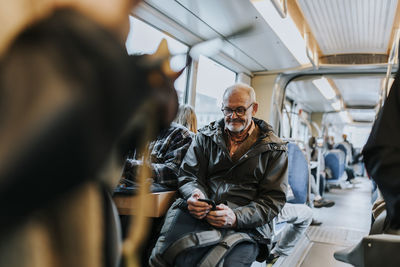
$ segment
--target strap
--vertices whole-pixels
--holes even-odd
[[[250,242],[254,243],[255,242],[248,234],[244,233],[235,233],[231,234],[227,233],[229,234],[223,238],[220,243],[211,250],[202,260],[198,266],[201,267],[210,267],[217,266],[218,263],[222,260],[222,261],[218,266],[222,266],[223,264],[223,259],[233,247],[242,242]]]
[[[196,233],[191,233],[186,235],[182,237],[176,241],[164,252],[163,257],[170,265],[173,265],[173,262],[178,255],[180,253],[185,250],[189,248],[196,247],[201,247],[209,245],[215,244],[221,240],[222,234],[217,230],[211,230],[209,231],[204,231]]]

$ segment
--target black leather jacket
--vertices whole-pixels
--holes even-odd
[[[287,186],[287,170],[288,166],[287,153],[287,145],[272,132],[272,127],[262,120],[253,118],[254,123],[259,127],[261,134],[256,142],[237,162],[233,162],[226,146],[223,134],[224,128],[224,120],[214,122],[200,130],[188,151],[181,166],[179,178],[180,191],[185,199],[190,197],[194,189],[200,189],[206,197],[212,199],[217,203],[225,203],[235,212],[237,219],[237,229],[256,229],[265,237],[270,237],[270,230],[267,224],[277,215],[284,205],[286,200],[285,194]]]

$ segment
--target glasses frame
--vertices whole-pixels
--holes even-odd
[[[242,106],[239,107],[235,109],[225,108],[227,107],[222,107],[221,110],[223,112],[224,116],[232,116],[234,112],[236,115],[236,116],[240,117],[244,116],[250,107],[254,105],[255,104],[254,102],[252,103],[246,108]],[[238,114],[238,109],[240,109],[241,108],[245,109],[244,110],[243,114]],[[229,114],[224,113],[226,112],[229,112]]]

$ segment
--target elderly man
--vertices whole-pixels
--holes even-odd
[[[215,266],[223,261],[223,266],[250,266],[260,252],[266,253],[265,245],[261,251],[259,247],[266,244],[271,235],[269,224],[285,204],[285,195],[287,184],[287,148],[285,143],[273,134],[271,127],[264,121],[254,118],[258,108],[253,88],[243,84],[235,84],[224,91],[222,109],[224,116],[223,120],[213,122],[201,129],[192,143],[182,163],[179,178],[179,190],[183,197],[175,202],[169,210],[160,236],[150,259],[150,266],[193,266],[197,264],[201,266]],[[181,251],[174,249],[180,245],[173,241],[172,235],[185,239],[184,231],[199,231],[199,229],[207,229],[210,235],[216,231],[220,233],[222,239],[207,243],[201,231],[195,238],[197,245],[182,247]],[[241,233],[245,238],[231,244],[225,238],[234,233]],[[217,204],[214,211],[210,199]],[[195,229],[190,229],[190,225],[196,225]],[[216,252],[216,247],[224,252]]]

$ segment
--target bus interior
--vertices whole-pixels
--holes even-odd
[[[125,45],[128,55],[154,54],[162,40],[166,40],[171,57],[171,68],[176,71],[186,68],[174,84],[180,104],[187,104],[193,107],[197,116],[197,128],[201,128],[211,122],[222,118],[221,107],[223,93],[226,88],[236,83],[243,83],[255,89],[258,105],[256,117],[269,123],[278,137],[296,147],[301,153],[296,155],[305,159],[306,166],[292,166],[289,159],[289,184],[296,179],[306,200],[301,203],[312,207],[313,219],[318,223],[310,225],[289,255],[279,257],[275,263],[254,262],[252,267],[272,266],[277,267],[400,266],[399,258],[393,252],[400,242],[396,235],[374,251],[371,240],[372,210],[374,201],[379,197],[375,182],[368,175],[360,157],[378,113],[384,105],[398,68],[398,56],[400,32],[400,3],[396,0],[164,0],[143,0],[129,15],[130,29]],[[114,195],[113,201],[120,215],[133,215],[133,228],[163,217],[175,193],[161,194],[155,192],[151,198],[143,198],[138,203],[146,203],[139,214],[135,212],[134,202],[127,202],[125,196]],[[318,208],[314,206],[315,194],[311,192],[311,179],[315,179],[318,194],[334,203],[329,207]],[[349,251],[360,242],[373,251],[368,253],[366,248],[355,260]],[[144,244],[149,237],[143,227],[129,231],[141,236],[137,242]],[[278,239],[285,225],[274,224],[274,239]],[[123,260],[119,266],[147,266],[147,261],[136,265]],[[307,173],[306,177],[296,178],[293,173],[303,168]],[[344,134],[354,147],[352,151],[344,142]]]
[[[220,117],[219,108],[223,88],[234,82],[242,82],[250,85],[255,89],[260,107],[257,116],[271,124],[281,138],[296,143],[309,154],[308,141],[311,136],[324,141],[330,136],[336,144],[342,142],[342,134],[347,134],[359,154],[368,137],[374,120],[387,95],[397,68],[399,8],[398,1],[311,1],[307,0],[287,1],[261,0],[239,1],[145,0],[133,13],[131,18],[132,34],[126,43],[128,52],[142,36],[134,29],[149,27],[159,31],[185,46],[177,54],[207,40],[220,43],[220,52],[214,52],[211,48],[194,61],[176,88],[180,92],[180,102],[191,104],[195,108],[200,127]],[[331,208],[313,209],[314,217],[323,223],[319,226],[310,226],[306,234],[298,243],[289,257],[281,257],[273,266],[350,266],[333,258],[335,251],[354,245],[369,233],[371,225],[371,211],[373,200],[373,187],[361,163],[354,165],[357,183],[347,184],[342,173],[338,180],[329,182],[331,189],[323,195],[337,203]],[[231,37],[232,33],[249,25],[253,26],[250,31]],[[265,263],[254,263],[253,266],[265,266]]]

